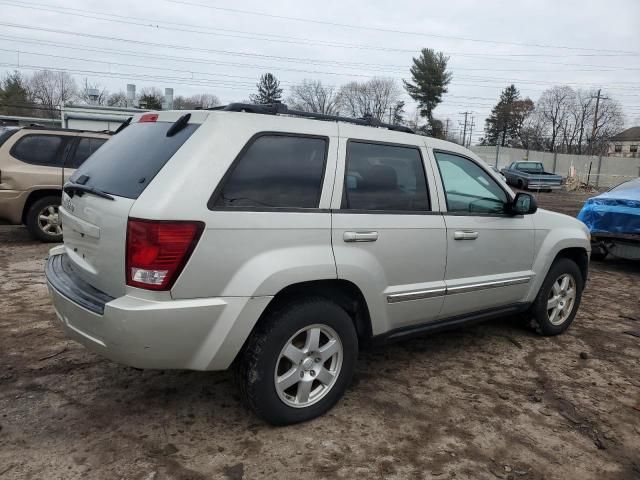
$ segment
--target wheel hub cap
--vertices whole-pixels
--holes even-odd
[[[310,357],[308,357],[304,359],[301,365],[303,369],[308,371],[309,370],[312,368],[313,364],[314,363],[312,358]]]

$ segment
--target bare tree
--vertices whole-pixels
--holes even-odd
[[[82,86],[78,95],[80,100],[90,105],[97,105],[101,106],[107,104],[108,94],[107,90],[102,86],[98,83],[90,83],[85,76]]]
[[[127,97],[124,91],[120,90],[120,91],[110,94],[107,99],[106,104],[113,107],[127,107]]]
[[[595,135],[591,138],[587,139],[591,144],[591,150],[593,154],[602,154],[608,152],[608,145],[610,138],[620,132],[624,126],[624,118],[621,106],[617,101],[611,98],[607,98],[600,101],[597,117],[592,125],[595,125]],[[589,129],[589,138],[591,136]]]
[[[523,120],[519,133],[519,137],[522,147],[528,150],[548,150],[548,143],[545,137],[545,120],[539,109],[534,108]]]
[[[537,107],[547,131],[548,130],[550,150],[556,151],[558,138],[564,126],[575,97],[575,92],[569,86],[555,86],[543,92],[541,97],[538,102]]]
[[[400,100],[401,90],[394,79],[376,77],[366,82],[351,82],[342,86],[339,93],[341,107],[347,115],[357,118],[369,116],[381,121],[388,121],[389,117],[393,118],[394,112],[394,108]]]
[[[291,87],[291,94],[287,101],[290,106],[295,109],[311,112],[334,115],[339,113],[340,107],[340,99],[337,91],[332,87],[322,85],[322,82],[317,80],[309,80],[305,79],[302,83]]]
[[[54,110],[76,98],[77,94],[77,87],[75,81],[68,72],[45,70],[41,70],[34,73],[28,81],[28,88],[33,99],[50,110],[52,118],[55,116]]]
[[[212,94],[198,94],[189,97],[177,96],[174,99],[173,105],[175,109],[182,110],[205,109],[221,105],[221,103],[218,97]]]

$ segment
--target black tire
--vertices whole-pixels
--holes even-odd
[[[274,425],[286,425],[306,421],[321,415],[331,409],[342,396],[351,381],[357,360],[358,348],[358,338],[352,319],[341,307],[323,298],[310,298],[288,303],[267,314],[260,322],[250,336],[236,365],[236,377],[244,402],[261,418]],[[276,388],[275,374],[281,352],[295,334],[302,329],[314,325],[320,325],[331,328],[337,335],[342,345],[342,363],[333,384],[316,402],[304,407],[294,407],[287,404],[280,396]],[[291,362],[291,368],[298,368]],[[298,388],[296,383],[292,388]]]
[[[28,230],[33,237],[44,242],[58,243],[62,241],[63,236],[61,231],[58,233],[52,233],[45,231],[43,226],[39,218],[41,213],[48,208],[54,208],[57,216],[58,209],[61,203],[61,196],[48,195],[35,201],[29,208],[26,214],[25,220],[25,224]]]
[[[517,188],[521,189],[525,189],[525,185],[523,181],[524,180],[518,179],[516,183]]]
[[[582,274],[576,263],[569,259],[565,258],[560,258],[555,261],[548,273],[533,304],[530,312],[532,317],[531,325],[540,335],[549,336],[557,335],[564,332],[572,323],[579,307],[584,284]],[[548,305],[552,289],[559,278],[568,274],[574,280],[575,286],[575,297],[569,311],[563,317],[561,316],[555,323],[550,320]],[[565,301],[569,297],[563,297]]]

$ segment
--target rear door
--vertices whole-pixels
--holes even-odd
[[[181,115],[174,111],[158,114],[145,114],[112,138],[100,148],[72,175],[70,182],[94,188],[107,194],[112,198],[105,198],[88,193],[71,195],[64,193],[60,210],[64,234],[64,244],[75,272],[94,287],[114,297],[125,294],[125,257],[127,222],[130,209],[138,197],[179,148],[189,139],[206,117],[207,113],[192,115],[186,127],[173,135],[167,136],[168,130]]]
[[[446,206],[445,218],[447,241],[447,258],[446,277],[447,294],[441,316],[448,317],[514,304],[522,300],[529,289],[529,283],[534,275],[532,269],[534,246],[534,233],[531,215],[516,216],[505,213],[505,205],[510,199],[509,193],[503,189],[490,173],[475,160],[453,152],[434,151],[436,165],[439,170],[442,187],[443,202]]]
[[[431,168],[425,168],[426,150],[420,143],[420,137],[391,133],[389,143],[380,143],[380,130],[356,128],[340,124],[340,158],[333,198],[333,246],[339,278],[351,281],[361,288],[368,302],[374,335],[437,319],[444,297],[444,275],[446,255],[446,238],[444,221],[438,210]]]

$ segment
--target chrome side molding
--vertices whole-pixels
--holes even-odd
[[[489,281],[451,287],[442,287],[410,292],[387,295],[387,303],[394,303],[431,298],[447,295],[472,292],[487,289],[529,283],[533,276],[523,276],[510,279]]]

